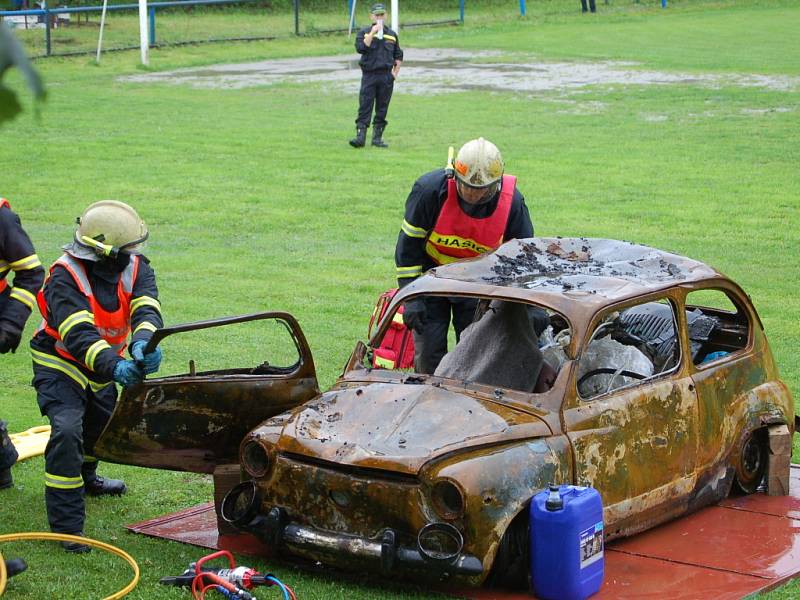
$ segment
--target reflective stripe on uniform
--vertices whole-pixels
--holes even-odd
[[[106,341],[101,339],[91,345],[87,351],[85,357],[85,363],[90,369],[94,370],[94,363],[96,359],[98,354],[103,350],[111,348],[110,344]]]
[[[90,356],[90,353],[93,347],[99,344],[103,344],[117,354],[121,356],[126,346],[125,342],[114,345],[107,344],[109,343],[101,339],[93,344],[87,352],[85,356],[84,365],[91,370],[95,370],[93,363],[96,358],[96,354],[104,348],[102,347],[98,348],[95,354]],[[65,344],[60,340],[55,341],[55,347],[56,351],[63,356],[73,357],[72,356]],[[90,388],[96,391],[105,387],[108,383],[101,384],[88,380]],[[89,357],[92,361],[92,364],[89,364]]]
[[[32,358],[34,363],[56,370],[66,375],[75,381],[84,389],[88,384],[88,378],[73,364],[61,358],[31,349]]]
[[[84,454],[83,458],[83,462],[86,463],[91,463],[98,462],[97,458],[93,456]]]
[[[95,324],[93,314],[87,310],[80,310],[68,316],[61,324],[58,329],[58,333],[62,340],[65,339],[69,331],[76,325],[83,322],[91,324],[93,327]]]
[[[24,289],[17,287],[12,287],[10,294],[10,298],[12,298],[20,302],[26,306],[32,311],[36,300],[34,294]]]
[[[34,254],[27,257],[8,263],[8,265],[12,270],[17,271],[27,270],[35,268],[41,266],[41,262],[37,255]]]
[[[397,276],[398,279],[403,278],[411,278],[420,276],[422,273],[422,265],[416,265],[412,266],[404,266],[402,267],[398,266],[396,270]]]
[[[55,262],[51,270],[57,265],[63,265],[72,274],[81,291],[85,296],[90,297],[92,294],[91,286],[83,266],[75,258],[68,254],[64,254]]]
[[[448,264],[460,260],[460,258],[446,255],[438,251],[432,244],[428,243],[426,251],[431,258],[439,264]]]
[[[141,323],[134,329],[133,334],[134,335],[141,330],[145,330],[153,332],[157,331],[157,327],[153,324],[147,321]]]
[[[111,382],[101,383],[94,382],[81,372],[76,365],[62,358],[31,349],[32,358],[33,362],[41,366],[55,370],[69,377],[77,383],[83,388],[89,387],[94,392],[99,391],[111,384]]]
[[[123,286],[123,290],[129,295],[132,294],[136,272],[136,261],[131,259],[121,275],[120,280]]]
[[[428,233],[425,229],[418,227],[413,226],[404,219],[401,228],[402,232],[408,236],[414,238],[424,238]]]
[[[76,489],[82,487],[84,483],[82,476],[72,477],[66,477],[55,475],[45,472],[45,485],[48,487],[60,489]]]
[[[160,312],[161,308],[160,303],[155,299],[151,297],[147,296],[140,296],[132,300],[130,306],[130,313],[131,317],[139,308],[146,306],[151,306]]]

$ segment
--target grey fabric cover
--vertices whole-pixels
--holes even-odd
[[[542,368],[543,358],[526,305],[511,302],[493,301],[487,311],[479,321],[473,323],[463,331],[460,341],[452,351],[446,354],[433,375],[532,393]]]

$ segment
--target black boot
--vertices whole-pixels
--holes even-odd
[[[7,573],[7,577],[10,578],[23,572],[28,569],[26,563],[23,559],[17,558],[15,559],[8,559],[4,561]]]
[[[81,554],[91,552],[92,549],[91,546],[75,541],[62,541],[60,543],[65,552],[76,554]],[[84,537],[84,534],[81,532],[77,532],[79,533],[72,534],[80,537]]]
[[[100,476],[96,476],[92,479],[84,481],[85,493],[91,496],[99,496],[108,495],[117,496],[125,494],[127,490],[125,483],[121,480],[107,479]]]
[[[0,470],[0,490],[9,488],[13,487],[13,480],[11,471],[10,467],[6,469]]]
[[[357,127],[357,133],[356,137],[350,140],[349,143],[351,146],[357,148],[364,147],[366,142],[366,127]]]
[[[373,131],[372,144],[374,146],[383,148],[387,148],[388,144],[383,141],[382,138],[383,132],[385,127],[381,126],[375,126]]]

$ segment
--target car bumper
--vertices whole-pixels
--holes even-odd
[[[284,507],[272,507],[267,514],[258,514],[261,503],[257,487],[251,482],[244,482],[232,489],[222,502],[222,517],[236,528],[253,533],[272,548],[285,550],[291,554],[342,566],[367,567],[385,574],[411,570],[439,577],[453,576],[474,577],[483,575],[483,564],[478,557],[462,552],[463,538],[454,526],[444,523],[429,523],[418,531],[416,547],[400,544],[398,532],[386,527],[375,539],[324,530],[292,521]],[[448,543],[446,548],[439,543],[443,538]]]

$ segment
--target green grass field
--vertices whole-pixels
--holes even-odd
[[[98,67],[89,57],[37,61],[50,93],[37,120],[23,91],[28,110],[0,131],[0,191],[19,213],[44,262],[51,263],[72,234],[75,217],[91,202],[110,197],[131,202],[151,227],[148,255],[156,269],[167,324],[266,310],[288,310],[298,318],[310,342],[323,389],[334,381],[357,340],[365,336],[370,312],[379,293],[394,284],[393,251],[407,193],[417,175],[444,164],[447,147],[481,135],[497,143],[525,195],[538,235],[611,237],[648,244],[708,262],[742,284],[758,308],[782,374],[796,398],[800,398],[800,301],[796,287],[800,274],[800,85],[785,89],[731,85],[598,85],[570,91],[523,93],[480,91],[421,96],[403,93],[403,72],[389,113],[388,150],[350,148],[358,86],[347,92],[314,82],[222,90],[119,82],[117,76],[183,67],[301,56],[355,55],[344,35],[188,47],[154,50],[148,70],[137,66],[138,51],[107,54]],[[671,2],[665,11],[656,1],[598,3],[598,15],[580,15],[578,0],[529,1],[527,18],[519,18],[516,1],[469,10],[465,26],[401,30],[404,47],[502,51],[511,60],[622,60],[642,63],[632,68],[673,72],[800,76],[800,6],[789,0]],[[131,490],[123,499],[88,501],[87,535],[122,546],[140,562],[143,580],[129,598],[188,598],[189,592],[160,588],[158,578],[179,573],[203,553],[200,549],[128,534],[123,526],[211,499],[212,485],[206,477],[105,464],[103,474],[125,478]],[[31,571],[11,581],[7,598],[101,598],[122,587],[129,578],[125,565],[96,551],[89,557],[66,556],[43,543],[12,543],[0,548],[6,556],[24,555]],[[240,562],[274,572],[304,598],[433,598],[410,582],[390,584],[240,557]],[[15,466],[16,488],[0,496],[0,533],[46,530],[41,457]],[[24,349],[1,358],[0,413],[17,432],[42,423],[31,386],[30,358]],[[257,348],[205,337],[194,351],[199,356],[224,355],[226,363],[258,363]],[[800,594],[800,585],[790,584],[767,596],[788,599]],[[13,72],[3,81],[22,91],[23,81]],[[279,598],[275,588],[259,593],[259,598]]]

